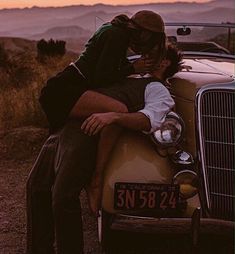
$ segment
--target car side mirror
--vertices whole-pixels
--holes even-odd
[[[186,36],[186,35],[190,35],[191,33],[191,29],[188,27],[184,27],[182,28],[178,28],[177,31],[177,35]]]

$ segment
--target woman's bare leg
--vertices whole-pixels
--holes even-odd
[[[127,107],[121,102],[110,97],[94,91],[89,90],[82,94],[82,95],[78,100],[71,111],[69,117],[72,118],[76,118],[87,117],[94,113],[114,112],[118,112],[122,113],[128,112]]]
[[[121,132],[122,128],[116,125],[110,125],[102,129],[100,133],[100,137],[98,145],[98,149],[96,167],[90,185],[86,187],[90,208],[93,213],[97,215],[101,204],[102,191],[103,185],[103,176],[105,167],[107,163],[113,147],[117,140]],[[87,117],[94,113],[110,112],[114,112],[127,113],[128,111],[127,107],[122,103],[112,98],[97,92],[88,90],[81,96],[75,105],[70,113],[70,118],[76,118]]]
[[[89,205],[92,212],[93,213],[97,216],[101,205],[102,196],[103,184],[104,171],[114,146],[122,130],[122,128],[117,125],[112,125],[104,127],[100,134],[100,137],[98,145],[98,149],[96,167],[95,171],[92,177],[92,179],[89,185],[86,189],[88,195]]]

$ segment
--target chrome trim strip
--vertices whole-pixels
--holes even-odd
[[[204,179],[204,186],[206,198],[207,208],[208,210],[211,206],[211,201],[209,197],[208,188],[208,181],[205,168],[206,168],[205,163],[204,150],[204,146],[201,138],[202,134],[202,130],[201,115],[200,116],[201,109],[201,105],[202,95],[206,92],[210,90],[229,90],[234,91],[235,89],[235,81],[229,83],[214,84],[210,84],[206,86],[205,86],[198,91],[196,95],[195,106],[196,113],[198,125],[197,124],[198,136],[198,141],[200,149],[198,149],[199,156],[201,165],[202,165],[202,171]]]
[[[233,82],[226,83],[210,84],[206,85],[199,89],[196,96],[199,94],[202,94],[200,93],[205,92],[209,90],[215,89],[215,90],[217,89],[230,90],[234,91],[235,89],[235,80],[231,81]]]
[[[235,145],[235,143],[233,143],[221,142],[210,140],[205,140],[206,143],[218,144],[231,145]]]
[[[202,114],[203,117],[215,118],[222,119],[235,120],[235,117],[231,117],[219,116],[208,115],[204,115]]]
[[[191,51],[183,51],[183,53],[184,57],[189,58],[191,55],[194,59],[196,55],[198,59],[207,57],[211,57],[215,58],[216,57],[221,59],[222,58],[234,60],[235,58],[235,56],[230,54],[216,53],[205,52]]]
[[[219,193],[211,192],[212,195],[216,196],[220,196],[225,197],[234,198],[235,196],[234,195],[230,195]]]
[[[208,165],[208,168],[221,170],[226,171],[235,171],[235,169],[228,168],[224,168],[211,166]]]
[[[200,156],[200,160],[202,167],[203,179],[205,191],[207,207],[209,210],[210,204],[210,202],[208,190],[208,180],[206,176],[205,167],[205,163],[204,152],[204,148],[202,140],[202,123],[200,115],[201,109],[201,101],[202,95],[204,91],[199,90],[199,91],[196,96],[196,102],[197,110],[196,115],[197,113],[197,118],[198,126],[197,126],[199,133],[199,140],[198,138],[200,148],[199,150]]]

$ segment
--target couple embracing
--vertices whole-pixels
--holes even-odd
[[[166,79],[176,73],[180,68],[182,56],[174,47],[167,45],[163,20],[157,13],[150,11],[139,11],[130,18],[124,15],[117,16],[110,22],[105,24],[98,29],[88,42],[84,51],[76,61],[72,63],[61,72],[49,79],[40,96],[40,102],[49,122],[50,130],[50,135],[42,148],[28,179],[27,186],[27,254],[75,254],[83,253],[83,235],[81,210],[79,196],[82,189],[86,188],[91,211],[97,215],[101,205],[103,178],[104,169],[112,149],[120,134],[126,128],[137,131],[141,131],[148,135],[161,127],[165,119],[165,115],[173,108],[174,102],[164,84]],[[133,62],[128,62],[127,55],[128,49],[142,56]],[[150,74],[149,78],[141,79],[126,78],[133,74]]]

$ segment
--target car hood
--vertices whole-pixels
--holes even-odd
[[[202,87],[206,85],[210,85],[228,83],[232,82],[234,79],[235,64],[233,59],[209,58],[197,58],[193,57],[195,58],[190,58],[184,59],[183,70],[174,75],[169,81],[171,85],[171,91],[173,95],[177,96],[182,97],[189,100],[194,100],[196,92]]]

